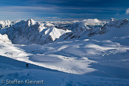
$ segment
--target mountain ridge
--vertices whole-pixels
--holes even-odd
[[[3,34],[7,34],[8,38],[13,42],[11,43],[18,44],[43,44],[50,43],[55,41],[75,39],[84,39],[88,38],[103,39],[109,39],[119,36],[117,37],[128,36],[128,34],[129,20],[127,19],[125,19],[119,20],[111,18],[109,22],[104,23],[104,22],[97,19],[85,19],[81,21],[77,21],[72,23],[67,29],[56,28],[56,27],[53,23],[47,22],[44,23],[35,21],[32,19],[28,19],[27,21],[23,20],[14,22],[9,21],[0,21],[0,25],[1,25],[0,29],[0,33]],[[65,26],[60,26],[65,28],[66,28]],[[115,31],[117,31],[115,35],[114,34]],[[60,24],[62,25],[62,23]]]

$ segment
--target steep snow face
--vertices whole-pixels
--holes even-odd
[[[12,42],[12,43],[21,44],[44,44],[52,42],[59,38],[62,34],[66,33],[67,31],[55,28],[56,27],[45,27],[43,23],[37,22],[32,19],[30,19],[26,21],[21,20],[23,21],[18,22],[10,27],[10,28],[7,29],[7,34],[9,38]]]
[[[66,32],[64,30],[60,30],[56,28],[52,27],[53,28],[49,28],[46,32],[48,32],[47,35],[48,33],[51,37],[52,41],[54,41],[58,38],[63,34]]]

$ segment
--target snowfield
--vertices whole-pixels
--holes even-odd
[[[28,45],[24,44],[13,44],[6,34],[2,35],[1,33],[0,38],[0,86],[13,86],[13,83],[11,83],[7,84],[6,80],[14,80],[16,79],[21,81],[30,80],[43,80],[45,84],[34,84],[34,86],[89,86],[129,86],[129,43],[129,35],[127,32],[129,29],[125,27],[129,26],[127,25],[128,24],[124,25],[122,24],[124,23],[120,21],[126,21],[124,20],[119,21],[117,20],[112,20],[107,24],[103,26],[103,31],[107,31],[106,33],[102,34],[97,34],[94,36],[87,38],[81,37],[80,39],[78,38],[63,40],[64,38],[75,31],[67,33],[66,36],[64,36],[66,32],[62,31],[64,35],[61,37],[56,35],[59,35],[53,32],[58,32],[62,30],[56,31],[49,31],[53,33],[46,32],[51,36],[51,37],[55,39],[54,37],[59,38],[60,39],[53,42],[42,45],[36,44],[32,44],[32,43]],[[113,26],[112,22],[118,23],[123,25],[123,26],[119,27]],[[22,86],[31,86],[31,84],[27,84],[23,83],[19,85]],[[85,29],[85,25],[83,24],[83,29],[82,33],[87,33]],[[102,22],[95,19],[93,23],[96,22],[100,23]],[[81,32],[80,28],[82,27],[80,26],[79,26],[77,31]],[[83,20],[86,22],[90,21],[90,25],[92,20]],[[25,63],[29,63],[29,67],[27,68]],[[58,30],[52,26],[52,30]],[[34,21],[32,20],[31,19],[33,25],[35,25]],[[113,33],[117,28],[118,32]],[[78,36],[77,32],[73,34],[77,36]],[[16,82],[14,86],[19,86]],[[46,31],[51,29],[48,28]],[[83,36],[83,34],[78,35]],[[125,33],[124,35],[124,31],[126,31]],[[124,29],[120,29],[123,28],[124,27]]]
[[[0,53],[1,57],[0,56],[1,66],[0,68],[1,72],[1,80],[6,79],[18,79],[22,80],[29,79],[36,79],[44,80],[45,86],[52,86],[53,84],[57,86],[68,86],[72,85],[74,86],[81,85],[79,86],[88,85],[98,85],[102,86],[106,84],[107,86],[112,85],[112,86],[116,85],[129,85],[129,76],[128,71],[129,73],[129,66],[128,68],[129,62],[129,58],[128,60],[129,54],[129,47],[127,46],[119,45],[121,44],[114,42],[116,43],[107,40],[102,42],[96,40],[86,39],[84,40],[75,40],[51,43],[52,44],[47,44],[42,46],[40,45],[20,45],[6,44],[3,42],[0,43],[0,47],[1,47]],[[30,63],[29,65],[29,69],[27,69],[24,62]],[[44,69],[47,68],[49,69]],[[58,71],[53,71],[56,70]]]

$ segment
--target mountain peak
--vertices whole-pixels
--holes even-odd
[[[108,21],[114,21],[118,19],[112,18]]]
[[[10,27],[9,26],[11,25],[11,21],[7,20],[5,21],[0,21],[0,28]]]
[[[27,22],[28,22],[28,26],[34,25],[36,22],[32,19],[28,19]]]

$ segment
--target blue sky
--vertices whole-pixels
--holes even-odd
[[[107,19],[105,20],[112,18],[122,19],[123,18],[129,18],[129,0],[0,0],[0,20],[15,20],[28,19],[32,18],[35,20],[44,21],[48,20],[49,21],[54,21],[59,20],[63,21],[70,20],[75,20],[90,19],[88,18],[92,19],[96,18],[104,20]]]

